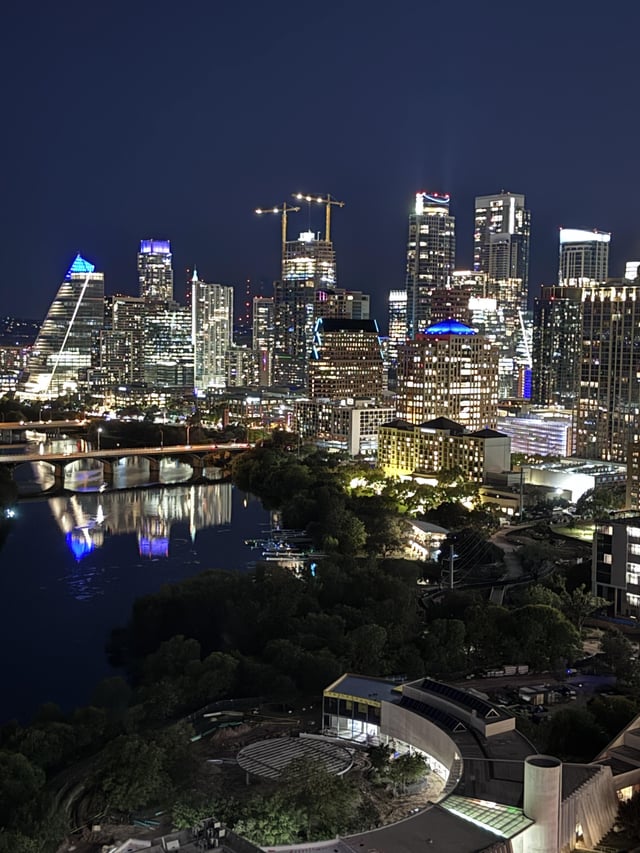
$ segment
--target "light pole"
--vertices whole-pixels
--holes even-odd
[[[161,428],[159,428],[160,438],[160,446],[162,450],[164,446],[164,436],[163,429]]]
[[[102,429],[100,426],[97,430],[97,450],[100,451],[101,447],[101,439]]]
[[[190,444],[190,434],[191,426],[193,425],[187,424],[185,425],[186,431],[186,445],[189,446]]]

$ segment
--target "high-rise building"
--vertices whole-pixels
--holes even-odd
[[[595,285],[581,288],[582,306],[582,349],[579,367],[579,383],[576,412],[576,455],[585,458],[621,462],[626,462],[629,445],[640,442],[640,284],[631,284],[624,280],[612,281],[605,285]]]
[[[195,268],[192,277],[192,327],[194,354],[194,383],[197,395],[204,395],[209,388],[224,389],[227,383],[227,375],[226,356],[232,345],[233,329],[233,303],[234,291],[233,287],[206,283],[200,280]]]
[[[579,366],[582,354],[582,288],[554,285],[542,287],[541,296],[534,300],[532,362],[532,401],[537,406],[558,406],[571,409],[575,408],[578,391]]]
[[[147,303],[142,298],[125,295],[116,295],[105,298],[105,328],[100,335],[100,368],[106,385],[123,384],[140,384],[144,378],[143,345],[144,316]]]
[[[282,279],[286,281],[312,281],[316,290],[335,287],[337,278],[335,253],[332,241],[322,240],[312,231],[301,232],[297,240],[286,241],[283,248],[282,269]]]
[[[526,208],[524,195],[503,191],[496,194],[480,196],[475,199],[474,255],[474,270],[486,274],[488,291],[486,295],[496,300],[496,308],[499,327],[497,338],[500,345],[500,374],[499,397],[510,397],[516,392],[522,376],[531,366],[523,318],[527,309],[529,266],[531,214]]]
[[[319,318],[315,327],[313,352],[309,367],[309,394],[311,398],[323,398],[334,399],[378,396],[382,393],[384,372],[377,324],[371,320],[362,320]]]
[[[495,426],[497,418],[498,378],[498,353],[497,348],[471,328],[457,321],[449,320],[431,326],[401,347],[399,352],[397,409],[400,417],[416,424],[440,417],[450,418],[465,427],[474,430]]]
[[[313,231],[300,233],[298,240],[284,242],[283,247],[281,280],[274,283],[274,329],[275,335],[273,377],[276,384],[304,387],[307,381],[309,360],[312,352],[315,316],[316,292],[336,288],[336,272],[335,253],[331,241],[318,239]]]
[[[416,194],[414,209],[409,218],[409,230],[407,252],[406,277],[407,305],[407,333],[410,338],[420,332],[431,322],[431,294],[435,289],[447,287],[450,283],[455,263],[455,219],[449,212],[450,195],[446,194],[420,192]]]
[[[274,328],[274,298],[256,296],[253,300],[252,346],[254,354],[254,379],[253,384],[263,387],[271,386],[273,379],[273,356],[275,335]]]
[[[41,327],[29,358],[26,374],[22,378],[19,386],[25,397],[59,396],[87,384],[91,368],[98,364],[99,336],[104,326],[104,274],[95,271],[95,266],[77,255],[58,290]]]
[[[591,284],[604,283],[608,277],[609,249],[611,234],[607,232],[592,231],[577,229],[561,228],[559,240],[560,245],[559,262],[559,285],[578,287]]]
[[[503,191],[499,193],[476,197],[475,203],[474,254],[474,271],[485,272],[491,281],[505,281],[509,279],[520,280],[525,301],[528,286],[531,212],[525,208],[525,195]]]
[[[192,331],[192,313],[188,308],[171,301],[152,301],[147,304],[144,318],[143,341],[144,365],[144,382],[154,389],[172,389],[178,391],[194,390],[194,351]]]
[[[172,258],[170,241],[149,239],[140,241],[140,249],[138,255],[139,296],[147,301],[169,301],[173,299],[173,277]]]

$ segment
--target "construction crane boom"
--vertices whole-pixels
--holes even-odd
[[[283,255],[287,237],[287,220],[289,212],[298,212],[301,208],[298,206],[293,206],[283,202],[280,206],[276,206],[264,208],[256,208],[255,213],[260,215],[267,213],[281,214],[282,218],[282,247]]]
[[[334,198],[329,193],[325,196],[299,193],[292,193],[292,197],[299,201],[304,200],[310,203],[314,202],[326,205],[325,222],[325,241],[330,242],[331,210],[332,206],[344,207],[345,203]]]

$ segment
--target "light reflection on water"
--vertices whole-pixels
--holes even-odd
[[[150,485],[143,489],[75,492],[20,502],[11,531],[0,552],[0,647],[12,650],[5,656],[4,679],[13,689],[0,692],[0,724],[14,716],[26,719],[42,701],[55,701],[67,708],[87,702],[97,681],[115,672],[109,667],[104,650],[111,629],[126,624],[136,598],[208,569],[246,570],[255,555],[243,541],[261,536],[269,523],[269,514],[258,501],[235,490],[230,483],[219,482],[210,484]]]

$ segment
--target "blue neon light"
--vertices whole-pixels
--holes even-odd
[[[435,324],[425,329],[423,334],[430,335],[454,334],[459,335],[474,335],[478,334],[475,330],[460,322],[452,318],[451,318]]]
[[[66,281],[70,279],[72,274],[89,274],[95,272],[95,265],[92,264],[78,254],[77,254],[65,277]]]
[[[171,248],[170,241],[166,240],[142,240],[140,243],[140,254],[164,254],[166,255],[171,254]]]

